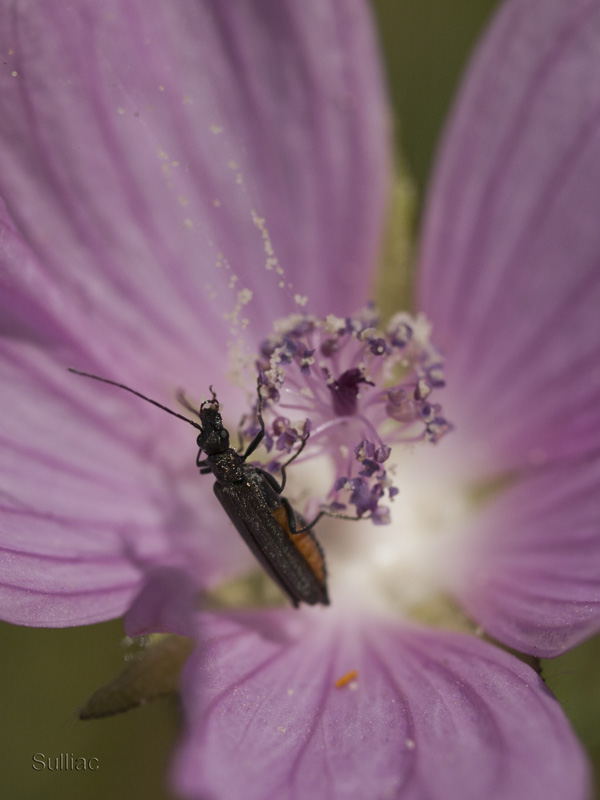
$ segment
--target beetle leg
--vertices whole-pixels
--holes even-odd
[[[246,460],[259,445],[262,441],[265,435],[265,424],[262,415],[262,396],[260,392],[260,384],[257,383],[258,404],[257,409],[257,416],[260,426],[260,430],[249,444],[243,456]]]
[[[306,436],[302,438],[301,444],[297,451],[290,457],[286,463],[281,466],[281,473],[282,477],[281,482],[281,487],[279,493],[283,492],[286,483],[287,477],[286,473],[286,469],[300,454],[303,450],[309,437],[308,433]]]
[[[329,517],[351,521],[367,520],[371,518],[370,513],[368,516],[362,515],[350,516],[333,512],[322,510],[317,515],[309,524],[297,531],[293,531],[296,533],[303,533],[313,528],[322,517],[327,516]]]
[[[296,528],[296,518],[295,513],[290,503],[285,497],[281,497],[281,503],[286,510],[288,518],[288,524],[290,533],[293,535],[304,531],[298,531]]]
[[[280,496],[282,488],[274,476],[270,473],[256,466],[256,471],[260,474],[276,493],[276,494]]]
[[[244,414],[241,419],[238,428],[237,432],[238,436],[238,445],[237,452],[241,454],[244,449],[243,434],[243,427],[248,415]]]

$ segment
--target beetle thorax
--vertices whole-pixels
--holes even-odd
[[[243,470],[244,460],[242,456],[232,449],[230,449],[226,452],[211,456],[207,459],[210,465],[215,478],[219,482],[223,484],[228,484],[238,482],[243,479]]]

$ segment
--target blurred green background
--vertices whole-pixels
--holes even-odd
[[[82,724],[76,717],[77,708],[94,690],[118,672],[122,664],[122,624],[118,621],[84,628],[63,630],[31,630],[0,624],[0,796],[16,800],[24,798],[51,800],[99,800],[138,797],[148,800],[164,800],[171,797],[164,787],[170,752],[176,739],[179,719],[177,704],[164,699],[123,716]],[[496,4],[493,0],[375,0],[373,4],[380,26],[382,43],[389,70],[389,85],[405,158],[416,184],[421,202],[438,134],[469,50]],[[600,682],[597,677],[600,660],[600,638],[556,660],[544,663],[544,675],[585,743],[597,766],[600,762]],[[37,752],[53,755],[64,753],[98,757],[101,767],[95,772],[33,772],[32,755]]]

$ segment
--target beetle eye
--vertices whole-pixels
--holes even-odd
[[[223,439],[227,438],[228,434],[227,430],[223,429],[221,429],[220,433],[220,437]]]

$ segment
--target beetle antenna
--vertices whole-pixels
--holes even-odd
[[[169,408],[135,390],[123,384],[89,373],[77,370],[69,367],[68,371],[81,376],[86,377],[123,389],[144,400],[152,404],[166,412],[188,423],[197,429],[202,430],[201,426],[192,420],[182,415],[175,412]]]
[[[179,389],[176,395],[178,402],[191,413],[199,417],[200,415],[199,411],[191,404],[185,396],[183,390]]]

